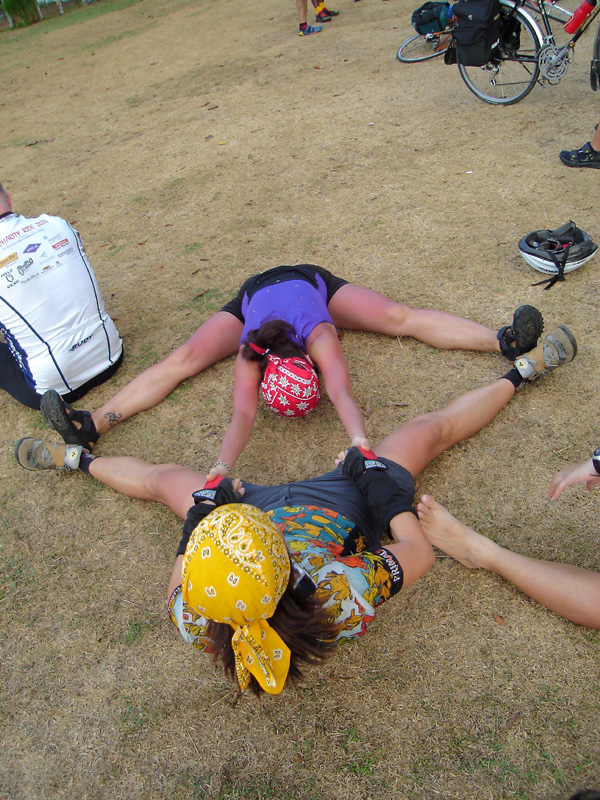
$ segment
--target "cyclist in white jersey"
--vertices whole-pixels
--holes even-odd
[[[9,195],[0,183],[0,328],[5,341],[0,343],[0,388],[28,407],[39,409],[41,395],[52,388],[69,402],[79,399],[91,388],[108,379],[121,364],[123,347],[119,334],[103,303],[94,273],[88,261],[78,232],[61,218],[43,214],[30,219],[13,212]]]

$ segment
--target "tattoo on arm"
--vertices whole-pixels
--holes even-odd
[[[118,424],[122,417],[122,414],[118,414],[114,412],[109,412],[104,415],[109,424],[109,428],[112,428]]]

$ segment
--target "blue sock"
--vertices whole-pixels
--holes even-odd
[[[521,375],[516,368],[513,367],[502,377],[510,381],[514,386],[516,391],[521,388],[522,385],[527,382]]]
[[[79,465],[79,470],[86,474],[90,474],[89,471],[90,466],[93,460],[94,460],[98,457],[84,451],[81,455]]]

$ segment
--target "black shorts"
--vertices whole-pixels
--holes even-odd
[[[319,274],[326,286],[327,292],[327,305],[331,300],[334,294],[349,281],[339,278],[320,266],[308,264],[301,264],[293,266],[280,266],[252,276],[245,281],[235,298],[228,302],[221,310],[232,314],[242,322],[245,321],[241,311],[243,298],[247,292],[249,299],[259,290],[275,283],[281,282],[283,275],[288,280],[302,279],[310,283],[317,289],[315,274]]]
[[[35,410],[40,410],[41,396],[26,380],[22,371],[6,343],[0,343],[0,389],[5,391],[23,405]],[[123,349],[120,356],[115,362],[102,372],[78,388],[62,395],[63,399],[70,403],[77,401],[93,388],[108,380],[119,368],[123,359]]]
[[[335,469],[327,473],[312,479],[273,486],[265,486],[244,482],[245,493],[241,502],[253,505],[265,511],[286,506],[314,506],[328,509],[338,512],[355,524],[363,533],[370,547],[377,546],[387,532],[377,528],[367,503],[356,487],[353,481],[344,477]],[[399,464],[389,459],[380,458],[389,468],[387,473],[398,486],[405,505],[400,511],[415,512],[413,505],[415,493],[415,482],[410,472]]]

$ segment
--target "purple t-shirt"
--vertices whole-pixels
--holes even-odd
[[[245,294],[242,303],[242,313],[245,321],[241,340],[246,342],[249,331],[260,328],[263,323],[271,320],[280,319],[289,323],[295,331],[295,343],[305,351],[307,339],[316,325],[324,322],[334,324],[327,308],[327,291],[325,283],[319,274],[314,274],[319,288],[315,288],[308,282],[301,279],[283,280],[260,289],[250,298]]]

